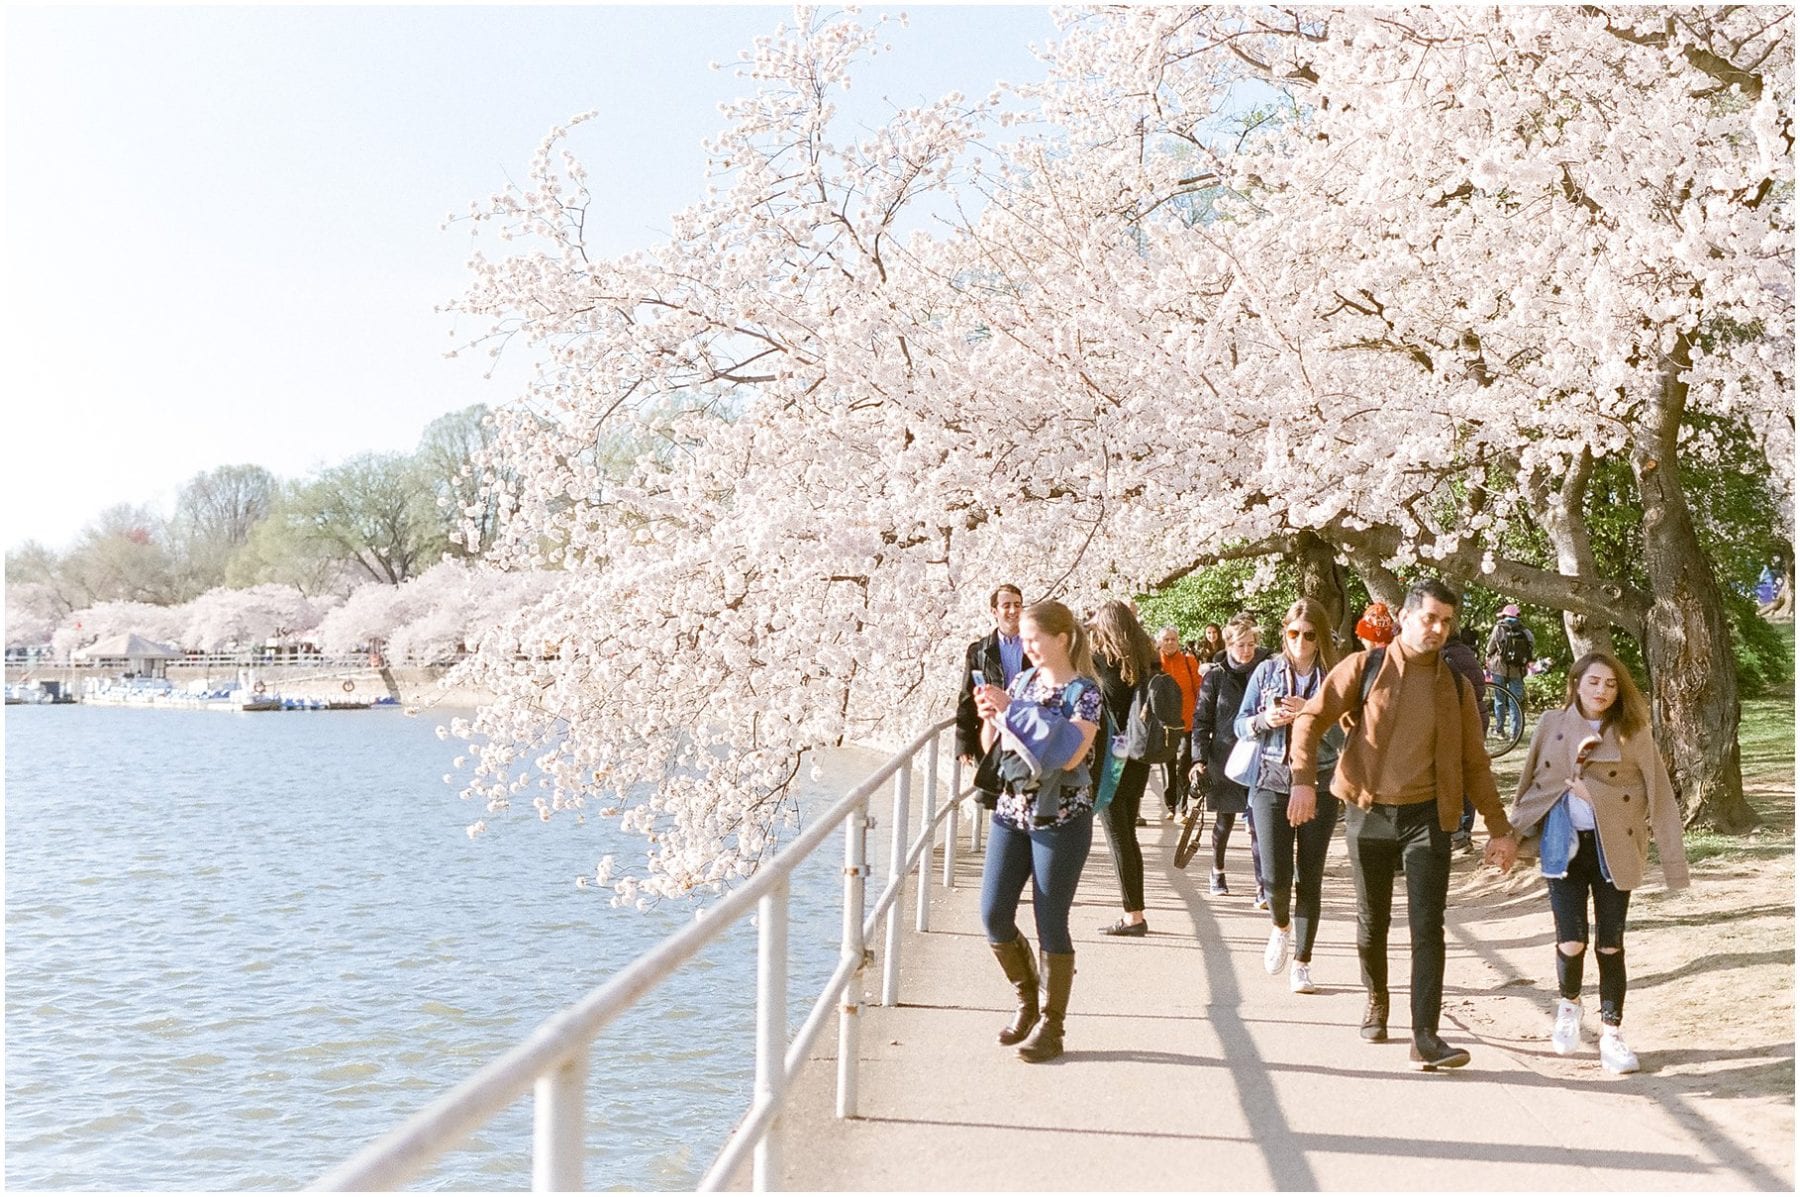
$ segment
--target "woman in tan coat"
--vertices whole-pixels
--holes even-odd
[[[1630,892],[1644,880],[1651,837],[1656,841],[1667,887],[1673,891],[1689,884],[1679,804],[1651,734],[1648,704],[1626,669],[1611,655],[1592,651],[1570,668],[1566,708],[1544,714],[1534,734],[1511,814],[1515,829],[1539,829],[1540,867],[1546,879],[1556,932],[1559,998],[1550,1040],[1558,1055],[1572,1054],[1580,1044],[1582,970],[1588,941],[1590,896],[1599,976],[1602,1065],[1614,1073],[1636,1072],[1639,1060],[1624,1042],[1621,1029],[1626,980],[1623,940]]]

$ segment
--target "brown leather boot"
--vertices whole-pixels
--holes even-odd
[[[997,1042],[1002,1046],[1013,1046],[1025,1039],[1039,1018],[1038,976],[1033,966],[1030,946],[1021,933],[1008,943],[989,945],[1017,996],[1018,1003],[1013,1020],[998,1033]]]
[[[1026,1062],[1046,1062],[1063,1054],[1063,1027],[1074,971],[1075,953],[1056,953],[1042,952],[1040,956],[1045,983],[1045,998],[1042,1018],[1030,1035],[1019,1047],[1018,1056]]]

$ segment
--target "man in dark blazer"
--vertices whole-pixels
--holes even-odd
[[[990,595],[990,606],[996,621],[995,630],[968,645],[959,685],[956,721],[957,752],[968,769],[973,770],[983,755],[981,740],[981,720],[976,711],[973,695],[973,674],[979,670],[989,684],[1006,687],[1025,665],[1019,626],[1023,606],[1022,591],[1010,584],[1001,584]],[[996,795],[978,790],[977,797],[984,806],[993,806]]]

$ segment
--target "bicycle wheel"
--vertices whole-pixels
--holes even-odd
[[[1498,758],[1513,750],[1522,740],[1524,728],[1523,712],[1515,695],[1503,685],[1493,684],[1489,691],[1490,719],[1485,739],[1485,745],[1491,758]]]
[[[1189,795],[1189,809],[1176,845],[1173,860],[1176,869],[1184,869],[1196,853],[1201,843],[1201,832],[1204,826],[1205,794],[1197,790]]]

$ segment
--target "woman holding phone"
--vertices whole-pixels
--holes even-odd
[[[1317,992],[1309,969],[1320,913],[1324,865],[1341,806],[1328,790],[1344,733],[1335,726],[1326,733],[1318,749],[1317,803],[1303,818],[1290,803],[1291,775],[1289,727],[1337,660],[1325,612],[1317,601],[1304,597],[1289,608],[1283,620],[1281,650],[1259,665],[1250,677],[1234,723],[1239,738],[1257,740],[1256,767],[1249,798],[1256,823],[1263,878],[1268,888],[1272,928],[1263,963],[1270,974],[1279,974],[1292,952],[1290,988],[1295,994]]]
[[[1534,733],[1510,817],[1516,829],[1538,828],[1540,868],[1545,879],[1555,928],[1558,999],[1550,1038],[1558,1055],[1571,1055],[1581,1045],[1581,995],[1591,902],[1597,962],[1601,1033],[1599,1053],[1603,1068],[1614,1073],[1636,1072],[1640,1063],[1623,1038],[1621,1029],[1627,981],[1623,939],[1631,893],[1645,877],[1650,839],[1656,841],[1667,889],[1678,890],[1689,884],[1679,803],[1651,734],[1648,703],[1623,664],[1608,654],[1590,651],[1569,670],[1565,709],[1544,713]]]
[[[980,910],[990,946],[1018,1000],[1014,1018],[996,1037],[1001,1046],[1017,1045],[1020,1059],[1038,1063],[1062,1055],[1064,1022],[1074,971],[1074,952],[1068,921],[1077,885],[1091,847],[1094,795],[1088,759],[1101,721],[1102,697],[1086,633],[1065,605],[1050,600],[1028,606],[1021,615],[1020,633],[1029,666],[1006,689],[986,684],[975,689],[984,750],[1001,740],[1004,787],[995,804],[984,866]],[[1021,891],[1028,880],[1033,884],[1033,912],[1040,943],[1044,998],[1041,1010],[1031,949],[1015,922]],[[1034,764],[1026,769],[1021,758],[1028,753]],[[1040,769],[1054,758],[1058,767]]]

